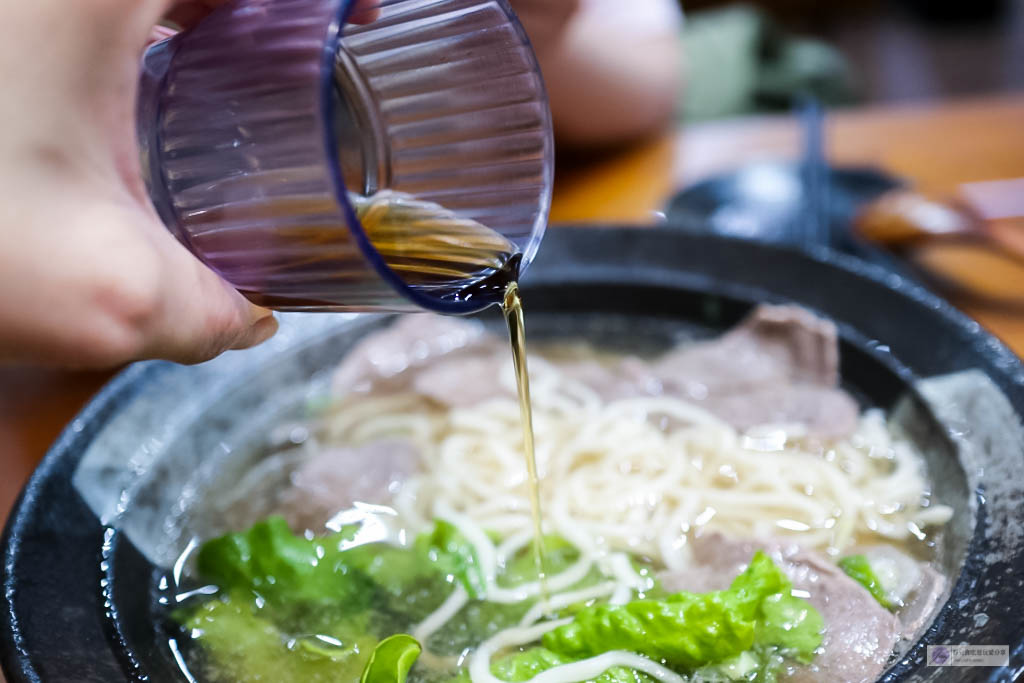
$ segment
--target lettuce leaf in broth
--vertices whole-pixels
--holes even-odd
[[[577,660],[559,655],[542,647],[535,647],[503,657],[492,663],[491,671],[494,676],[510,683],[519,683],[529,680],[543,672],[561,665],[572,663]],[[596,678],[585,683],[655,683],[655,680],[643,673],[620,667],[616,667],[606,671]],[[463,671],[454,678],[448,683],[472,683],[468,672]]]
[[[349,576],[349,567],[342,560],[341,544],[353,538],[354,530],[350,529],[321,538],[311,539],[293,535],[283,517],[274,516],[254,525],[246,532],[228,534],[208,541],[201,546],[197,558],[199,572],[205,580],[211,581],[224,591],[250,590],[268,599],[281,602],[360,601],[365,594],[366,585]]]
[[[420,644],[413,638],[406,634],[397,634],[384,639],[376,647],[371,654],[360,679],[360,683],[405,683],[410,670],[422,651]]]
[[[486,601],[484,577],[475,549],[453,524],[441,521],[407,548],[378,543],[351,546],[354,529],[314,539],[293,535],[284,519],[273,516],[242,533],[229,534],[205,543],[199,551],[198,565],[203,578],[219,585],[220,596],[175,616],[231,680],[317,681],[340,680],[385,683],[446,680],[437,672],[409,672],[421,648],[409,635],[390,636],[412,628],[443,602],[458,581],[474,598],[424,644],[436,656],[455,655],[518,623],[536,600],[504,605]],[[525,681],[548,669],[614,650],[627,650],[664,663],[677,671],[714,680],[752,680],[773,683],[784,655],[807,663],[821,643],[822,616],[807,601],[791,596],[791,583],[766,555],[760,552],[724,592],[663,594],[649,567],[634,559],[636,571],[653,579],[641,598],[621,605],[583,603],[560,610],[559,616],[572,616],[572,621],[545,634],[540,645],[497,658],[491,665],[496,678],[510,682]],[[537,570],[528,546],[512,557],[496,579],[507,588],[537,581]],[[552,576],[566,570],[579,559],[579,551],[562,537],[548,536],[547,566]],[[651,683],[648,675],[620,667],[603,673],[591,683]],[[596,567],[571,589],[583,588],[608,579]],[[469,681],[467,672],[456,672],[454,682]]]
[[[212,582],[225,592],[249,591],[263,598],[274,607],[286,610],[291,606],[338,605],[350,612],[368,609],[375,598],[389,609],[407,614],[411,620],[421,619],[439,606],[451,590],[442,568],[416,550],[379,543],[350,546],[358,528],[347,528],[338,533],[312,539],[293,534],[283,518],[274,516],[256,524],[247,531],[227,534],[203,543],[198,554],[198,569],[204,580]]]
[[[434,529],[431,533],[421,534],[416,540],[415,545],[417,552],[435,564],[442,572],[455,578],[463,585],[471,598],[481,598],[486,591],[486,581],[474,547],[453,524],[444,520],[436,520]]]
[[[815,650],[821,645],[824,622],[819,612],[805,600],[792,596],[788,591],[767,596],[761,603],[759,617],[755,631],[755,641],[761,645],[773,645],[803,663],[809,663],[813,658]]]
[[[680,592],[661,600],[638,600],[622,605],[598,605],[582,610],[573,621],[545,634],[542,640],[545,647],[557,654],[577,659],[590,657],[612,650],[628,650],[665,662],[674,669],[691,671],[705,665],[730,659],[757,645],[775,645],[802,659],[810,658],[821,642],[822,618],[810,604],[790,595],[791,583],[763,552],[757,551],[747,569],[735,579],[729,589],[703,594]]]
[[[851,578],[860,583],[884,608],[892,610],[895,606],[875,573],[868,560],[864,555],[852,555],[842,558],[838,563],[840,568]]]
[[[332,647],[305,647],[283,633],[271,622],[257,616],[248,600],[214,599],[199,606],[182,624],[185,628],[197,635],[210,666],[209,678],[214,681],[234,682],[251,681],[301,681],[305,683],[332,683],[342,680],[354,681],[358,679],[377,639],[364,633],[360,634],[346,625],[336,630],[332,637],[339,645]]]

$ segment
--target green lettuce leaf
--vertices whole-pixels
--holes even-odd
[[[574,659],[558,655],[542,647],[537,647],[509,655],[491,663],[491,673],[500,680],[512,683],[526,681],[543,672],[563,664],[572,663]],[[654,683],[654,679],[641,672],[621,667],[616,667],[606,671],[596,678],[585,683]],[[469,673],[463,670],[459,675],[449,681],[449,683],[470,683]]]
[[[383,639],[376,647],[371,654],[360,679],[360,683],[405,683],[410,670],[422,651],[420,644],[411,636],[404,634],[399,634]]]
[[[351,538],[352,530],[313,540],[292,534],[283,517],[274,516],[254,525],[246,532],[227,534],[204,543],[198,553],[197,563],[200,574],[226,592],[245,590],[256,592],[269,600],[285,602],[364,602],[368,586],[364,577],[352,575],[340,549],[341,543]]]
[[[748,683],[777,683],[778,675],[786,662],[774,647],[761,647],[756,644],[754,648],[722,662],[699,669],[694,673],[694,681],[734,681]]]
[[[402,633],[438,607],[451,590],[451,581],[458,580],[471,595],[480,596],[485,583],[475,550],[453,525],[442,521],[407,549],[378,543],[345,548],[354,530],[312,539],[292,534],[283,518],[273,516],[245,531],[211,540],[201,547],[197,561],[203,577],[221,587],[221,597],[175,616],[187,628],[195,630],[204,649],[242,680],[261,667],[275,674],[267,680],[356,680],[361,672],[363,683],[403,683],[421,647],[407,636],[388,638],[374,651],[375,634]],[[781,653],[808,662],[821,641],[822,618],[810,604],[790,594],[790,582],[765,554],[759,552],[727,590],[703,594],[682,592],[654,599],[661,591],[654,583],[641,599],[622,605],[576,605],[561,612],[574,620],[544,635],[542,645],[501,658],[492,665],[496,676],[507,681],[527,680],[543,670],[615,649],[630,650],[685,672],[707,671],[727,680],[773,681]],[[451,655],[519,622],[533,601],[504,606],[475,598],[430,639],[429,650]],[[531,549],[525,548],[500,570],[499,583],[508,587],[537,580]],[[578,550],[557,535],[547,537],[549,572],[562,572],[578,559]],[[604,672],[594,683],[648,683],[646,675],[625,668]],[[574,587],[579,588],[604,579],[596,569]],[[318,633],[328,638],[288,638],[289,633]]]
[[[789,595],[791,583],[766,555],[759,551],[754,556],[748,568],[734,580],[729,589],[703,594],[680,592],[661,600],[638,600],[622,605],[596,605],[582,610],[571,622],[545,634],[543,645],[556,654],[573,659],[582,659],[615,649],[629,650],[666,663],[677,670],[691,670],[735,657],[757,645],[778,645],[802,658],[809,658],[820,644],[821,617],[811,605]]]
[[[889,599],[887,593],[864,555],[852,555],[841,559],[838,564],[841,569],[850,577],[859,583],[886,609],[893,609],[894,605]]]
[[[418,552],[432,562],[445,574],[455,577],[465,588],[471,598],[482,597],[486,590],[485,578],[474,547],[454,525],[444,520],[436,520],[434,530],[430,533],[421,534],[416,540],[415,547]]]
[[[183,623],[201,645],[210,664],[221,680],[230,680],[245,683],[251,681],[302,681],[306,683],[331,683],[341,680],[357,680],[377,639],[358,633],[357,625],[349,624],[337,629],[331,636],[340,644],[336,646],[312,641],[290,639],[272,623],[256,615],[250,601],[243,599],[215,599],[198,606]]]
[[[419,622],[440,606],[452,590],[452,586],[434,564],[427,561],[418,553],[408,548],[397,547],[379,543],[356,546],[345,552],[344,561],[354,575],[362,574],[374,588],[375,603],[413,623]],[[395,624],[399,631],[411,628],[411,624]]]
[[[515,682],[527,681],[542,672],[560,665],[575,661],[543,648],[532,648],[525,651],[513,654],[496,661],[492,661],[491,670],[493,675],[504,681]]]
[[[502,680],[512,683],[526,681],[547,670],[563,664],[571,663],[574,659],[563,657],[540,646],[507,656],[492,663],[491,670],[493,675]],[[646,683],[654,680],[645,674],[621,667],[616,667],[606,671],[588,683]]]
[[[700,668],[693,673],[693,681],[724,681],[748,683],[777,683],[779,673],[784,665],[784,659],[772,648],[756,647],[717,664]],[[498,679],[512,683],[526,681],[543,672],[560,665],[570,663],[576,660],[558,655],[542,647],[537,647],[509,655],[492,663],[491,671]],[[585,683],[655,683],[655,679],[642,672],[622,667],[616,667]],[[457,675],[446,683],[471,683],[468,671],[462,669]]]
[[[597,605],[581,611],[572,622],[544,635],[543,644],[554,652],[576,659],[582,659],[615,649],[629,650],[666,662],[673,668],[689,669],[733,656],[751,647],[754,641],[754,624],[732,609],[717,594],[672,601],[639,600],[623,605]]]
[[[342,606],[348,614],[365,609],[375,595],[380,596],[388,607],[413,619],[421,619],[438,607],[450,591],[440,566],[426,559],[421,551],[379,543],[366,544],[345,548],[345,543],[354,537],[355,527],[324,537],[309,538],[294,535],[283,518],[274,516],[256,524],[245,532],[227,534],[203,543],[198,554],[198,568],[203,578],[229,593],[248,591],[258,594],[277,607],[290,606],[304,610],[311,605]],[[432,537],[444,535],[435,530]]]
[[[821,643],[824,622],[819,612],[805,600],[795,597],[788,593],[778,593],[768,596],[762,601],[754,639],[760,645],[773,645],[804,663],[810,662]]]

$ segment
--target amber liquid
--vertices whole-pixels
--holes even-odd
[[[368,197],[349,195],[364,232],[383,261],[398,275],[409,288],[442,301],[480,302],[480,308],[502,302],[507,284],[518,275],[519,249],[499,233],[475,221],[459,217],[442,206],[393,192],[384,191]],[[330,292],[330,297],[318,298],[269,295],[249,290],[242,291],[253,303],[281,310],[352,310],[347,296],[364,285],[365,271],[351,269],[351,263],[362,258],[345,230],[334,226],[311,226],[307,231],[292,230],[286,235],[277,236],[276,247],[281,254],[303,254],[301,258],[284,261],[280,268],[303,276],[310,272],[329,272],[318,288]],[[277,210],[309,213],[314,209],[290,205]]]
[[[472,220],[460,218],[439,205],[391,193],[383,192],[368,198],[354,201],[356,212],[364,231],[387,265],[401,277],[408,287],[420,290],[446,290],[471,288],[493,278],[495,289],[499,289],[502,276],[514,279],[516,273],[510,262],[518,251],[504,236]],[[505,291],[499,291],[497,297],[503,296]]]
[[[536,462],[528,370],[527,365],[524,320],[522,303],[517,282],[513,279],[507,286],[502,306],[508,329],[518,392],[518,396],[523,433],[524,454],[527,468],[529,493],[532,519],[534,530],[533,554],[542,590],[541,598],[546,603],[548,595],[546,584],[545,550],[542,527],[542,513],[540,495],[540,483]]]

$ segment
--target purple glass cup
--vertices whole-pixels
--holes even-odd
[[[158,214],[178,239],[215,271],[255,302],[282,310],[409,310],[419,307],[446,313],[472,313],[500,300],[457,278],[433,288],[418,287],[390,263],[356,217],[359,198],[388,193],[443,208],[458,220],[497,232],[518,251],[520,273],[532,260],[543,234],[549,208],[553,169],[551,119],[543,83],[526,35],[505,0],[399,0],[352,12],[351,0],[238,0],[218,9],[196,27],[151,47],[144,58],[137,122],[144,178]]]

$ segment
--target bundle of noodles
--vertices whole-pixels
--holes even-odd
[[[686,565],[686,537],[703,528],[742,537],[787,537],[834,555],[853,545],[883,539],[898,541],[920,534],[925,526],[944,523],[951,514],[949,507],[931,504],[922,459],[910,443],[890,431],[880,410],[858,416],[855,402],[837,387],[835,328],[797,308],[764,306],[738,328],[719,340],[686,346],[653,360],[608,356],[580,347],[531,357],[532,394],[543,509],[553,532],[579,528],[610,549],[642,554],[670,567]],[[420,467],[400,485],[394,505],[407,522],[427,525],[440,505],[459,512],[501,535],[528,533],[531,518],[522,451],[522,432],[507,349],[469,322],[413,317],[365,341],[339,370],[339,386],[349,391],[324,421],[322,440],[351,447],[401,439],[419,452]],[[375,366],[372,358],[387,359],[388,367]],[[396,348],[408,355],[396,359]]]

